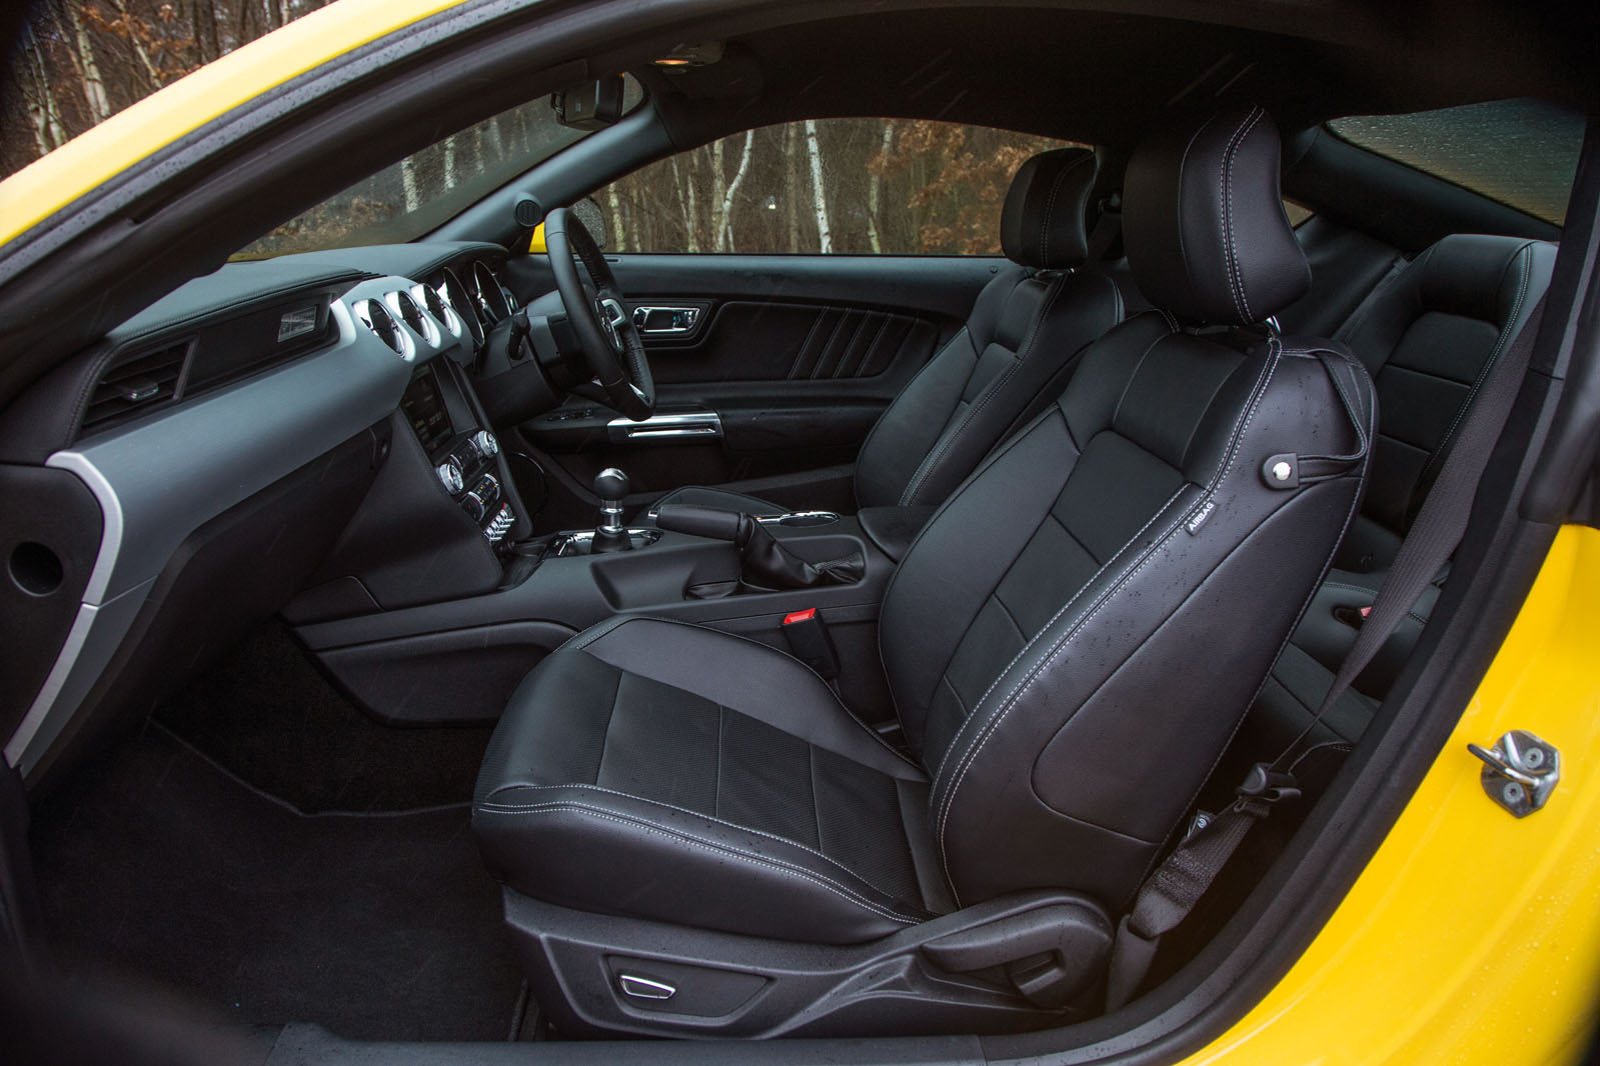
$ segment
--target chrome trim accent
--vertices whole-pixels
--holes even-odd
[[[557,534],[548,554],[555,557],[564,557],[590,554],[589,549],[595,536],[595,530],[581,530]],[[626,529],[635,550],[654,544],[663,535],[660,529],[649,527],[631,527]]]
[[[632,320],[635,328],[643,335],[657,336],[690,333],[695,329],[702,309],[697,306],[669,305],[640,305],[633,310]],[[651,314],[657,312],[666,313],[670,315],[684,314],[687,319],[686,324],[652,328],[647,328],[646,324]]]
[[[384,300],[396,317],[396,323],[418,336],[429,348],[440,348],[442,339],[431,317],[407,290],[395,290],[385,294]],[[415,312],[420,329],[409,322],[403,303],[409,303]]]
[[[1516,817],[1522,818],[1543,808],[1561,778],[1561,757],[1558,749],[1531,733],[1521,730],[1511,730],[1500,737],[1493,748],[1487,750],[1473,742],[1467,745],[1469,752],[1485,764],[1480,775],[1481,784],[1489,798]]]
[[[618,975],[619,990],[627,997],[657,1001],[670,1000],[676,993],[676,988],[669,984],[626,973]]]
[[[719,439],[723,437],[723,429],[720,417],[716,412],[707,410],[703,412],[657,413],[642,421],[634,421],[625,417],[613,418],[607,425],[608,438],[613,443],[681,438]]]
[[[801,527],[828,524],[839,520],[839,515],[835,512],[823,510],[806,510],[766,516],[757,516],[756,520],[762,523],[796,527]]]

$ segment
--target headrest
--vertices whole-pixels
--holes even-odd
[[[1310,286],[1310,268],[1283,211],[1280,189],[1280,140],[1271,118],[1257,105],[1234,104],[1203,120],[1188,122],[1153,134],[1132,154],[1123,184],[1122,221],[1124,245],[1135,280],[1147,300],[1183,319],[1208,323],[1243,325],[1262,321],[1300,297]]]
[[[1003,254],[1017,263],[1038,269],[1064,269],[1079,266],[1088,254],[1085,227],[1086,208],[1098,171],[1094,151],[1081,148],[1064,148],[1042,153],[1027,160],[1015,175],[1003,206],[1001,232]]]

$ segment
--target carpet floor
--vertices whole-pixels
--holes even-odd
[[[398,1040],[505,1040],[522,1022],[522,983],[499,919],[499,888],[481,868],[465,804],[390,813],[306,815],[234,776],[160,726],[153,726],[84,767],[33,810],[32,837],[47,925],[69,968],[114,970],[160,983],[244,1024],[319,1023],[346,1038]]]

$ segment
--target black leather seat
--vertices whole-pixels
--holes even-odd
[[[801,969],[830,967],[838,982],[804,1009],[805,1032],[892,1030],[917,1010],[916,974],[894,970],[936,929],[944,962],[957,968],[1037,950],[1023,932],[965,935],[1042,892],[1068,893],[1082,919],[1061,964],[1092,980],[1111,922],[1178,823],[1249,703],[1326,567],[1360,495],[1373,414],[1371,383],[1361,364],[1330,343],[1288,344],[1258,324],[1305,289],[1309,275],[1278,202],[1278,135],[1261,110],[1243,105],[1151,139],[1129,162],[1123,230],[1138,283],[1156,306],[1093,343],[1062,394],[985,462],[936,512],[898,567],[881,604],[880,649],[908,749],[893,751],[804,666],[776,650],[706,628],[632,616],[581,633],[537,666],[511,700],[480,771],[473,822],[489,867],[501,878],[537,996],[564,1026],[643,1031],[783,1032],[782,1017],[755,1026],[730,1005],[654,1016],[596,982],[618,958],[639,960],[666,985],[690,973],[755,975],[772,987],[749,1001],[774,1015]],[[1041,1000],[947,981],[927,990],[969,1010],[1038,1009]],[[995,1017],[952,1009],[927,1025],[994,1025]],[[862,974],[901,973],[886,993]]]
[[[1554,244],[1506,236],[1454,235],[1441,240],[1392,274],[1365,299],[1338,334],[1370,370],[1380,399],[1380,415],[1368,491],[1334,566],[1269,678],[1239,737],[1255,758],[1272,758],[1306,729],[1356,636],[1360,609],[1371,605],[1481,382],[1523,326],[1549,284],[1556,254]],[[1413,649],[1437,599],[1445,575],[1440,575],[1373,661],[1312,732],[1307,743],[1348,744],[1358,740]]]
[[[1068,148],[1042,153],[1026,161],[1013,179],[1002,212],[1002,249],[1013,265],[991,280],[980,293],[963,328],[942,347],[886,409],[861,446],[854,473],[855,495],[859,507],[932,505],[941,502],[999,442],[1059,392],[1080,350],[1121,320],[1125,309],[1117,285],[1102,273],[1076,271],[1087,255],[1086,214],[1097,171],[1095,154],[1087,149]],[[754,514],[782,514],[790,507],[727,489],[689,485],[666,494],[654,504],[690,504]]]

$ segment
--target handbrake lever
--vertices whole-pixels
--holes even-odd
[[[790,552],[754,516],[737,512],[685,504],[664,504],[657,510],[656,525],[661,529],[732,542],[740,553],[741,581],[748,585],[769,589],[790,589],[814,587],[831,584],[848,584],[860,580],[865,571],[865,560],[861,552],[853,552],[837,559],[811,564]]]

